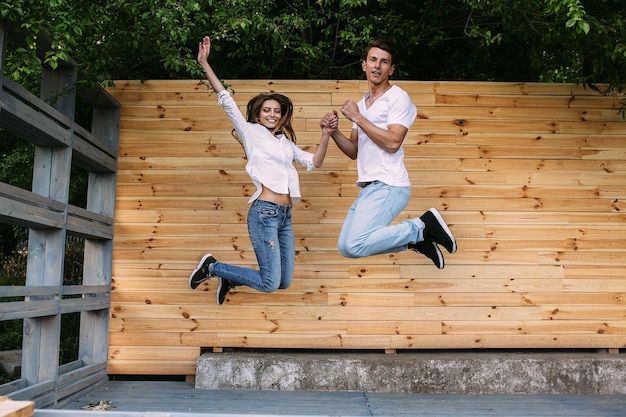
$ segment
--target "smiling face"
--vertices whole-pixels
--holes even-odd
[[[246,121],[250,123],[257,123],[263,125],[273,133],[279,130],[281,130],[289,140],[295,143],[296,136],[291,125],[293,113],[293,105],[291,101],[287,96],[277,93],[270,93],[268,94],[260,94],[252,98],[248,103],[246,113]]]
[[[257,122],[269,129],[272,130],[276,128],[282,116],[281,106],[279,102],[275,100],[265,100],[260,109]]]
[[[365,73],[369,81],[375,84],[379,84],[387,82],[394,71],[395,67],[392,63],[392,55],[388,52],[382,49],[375,47],[373,47],[368,51],[366,59],[362,63],[362,69]]]

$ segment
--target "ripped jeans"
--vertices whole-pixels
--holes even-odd
[[[217,262],[211,268],[212,274],[227,280],[233,285],[245,285],[262,292],[268,293],[280,289],[285,289],[290,286],[293,278],[295,255],[295,247],[291,216],[291,205],[285,206],[258,199],[252,203],[248,212],[247,222],[249,235],[258,262],[259,270]]]

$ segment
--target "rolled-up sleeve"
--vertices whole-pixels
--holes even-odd
[[[291,142],[290,143],[292,144],[294,156],[294,160],[306,168],[307,171],[310,171],[316,169],[315,164],[314,166],[313,160],[314,154],[303,150]]]

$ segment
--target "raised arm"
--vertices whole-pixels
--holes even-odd
[[[338,124],[335,118],[334,125],[331,123],[329,124],[321,122],[325,119],[320,122],[320,127],[322,128],[322,132],[320,142],[318,147],[314,155],[313,159],[313,163],[316,168],[320,168],[322,165],[326,155],[328,147],[329,140],[332,133]]]
[[[350,138],[346,137],[338,128],[338,116],[337,112],[333,110],[331,113],[327,113],[320,121],[320,127],[326,132],[330,134],[338,147],[345,155],[354,160],[357,156],[358,150],[358,138],[356,130],[352,130]]]
[[[206,75],[207,79],[215,93],[219,93],[225,89],[221,82],[217,76],[208,62],[208,58],[210,54],[211,42],[209,36],[205,36],[201,42],[199,42],[199,46],[198,50],[197,61],[202,67]]]

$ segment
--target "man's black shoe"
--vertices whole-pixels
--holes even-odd
[[[433,241],[442,246],[450,253],[456,252],[457,248],[456,242],[454,237],[440,213],[435,208],[431,208],[419,218],[425,223],[424,233],[423,237],[425,241]]]
[[[218,305],[222,305],[231,289],[235,287],[227,280],[223,278],[218,277],[218,285],[216,295],[217,303]]]
[[[424,255],[431,260],[438,269],[444,269],[444,259],[441,251],[436,243],[432,241],[422,241],[415,243],[409,243],[408,248]]]
[[[203,282],[211,278],[210,269],[210,265],[216,262],[216,259],[210,254],[206,254],[200,261],[197,267],[191,274],[189,280],[189,286],[191,289],[195,289]]]

